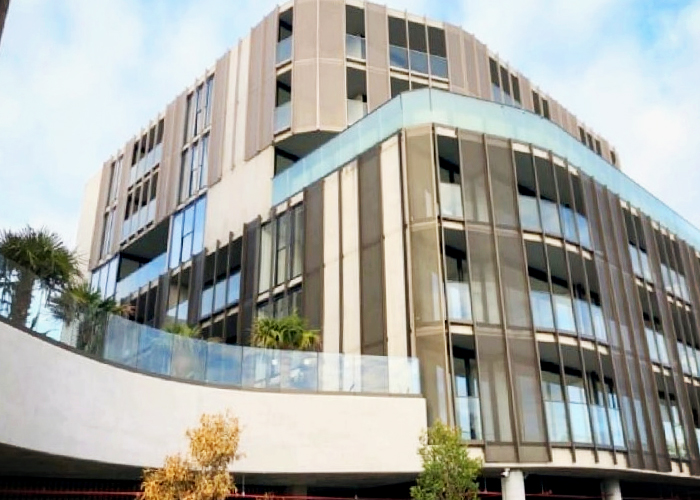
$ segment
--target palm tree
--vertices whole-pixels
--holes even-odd
[[[0,232],[0,253],[7,261],[4,266],[3,285],[10,294],[11,300],[9,317],[10,321],[26,326],[32,299],[34,285],[38,279],[49,291],[63,288],[79,275],[78,260],[75,252],[68,250],[58,235],[44,228],[37,230],[29,226],[17,231],[8,230]]]
[[[54,316],[69,326],[74,323],[77,325],[78,332],[76,344],[76,348],[95,354],[100,354],[100,349],[103,343],[107,323],[111,315],[127,316],[133,311],[133,307],[127,304],[120,304],[112,298],[103,298],[99,291],[95,290],[86,282],[68,284],[60,294],[49,299],[49,306]]]
[[[318,331],[307,329],[305,320],[294,311],[291,315],[279,318],[260,317],[256,319],[253,325],[252,338],[252,344],[257,347],[288,350],[318,350],[320,347],[320,339]]]
[[[189,338],[200,338],[202,333],[200,327],[196,325],[195,326],[191,326],[183,322],[172,322],[162,327],[163,331],[176,335]]]

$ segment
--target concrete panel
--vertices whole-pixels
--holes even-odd
[[[214,248],[217,240],[226,241],[231,230],[236,238],[241,235],[243,230],[243,225],[259,216],[265,218],[271,205],[274,149],[269,147],[249,161],[239,165],[232,171],[223,176],[220,182],[210,188],[207,197],[207,212],[216,216],[207,217],[205,222],[204,243],[205,248]]]
[[[230,137],[230,133],[226,128],[226,117],[228,112],[229,68],[231,60],[231,52],[228,52],[217,61],[214,76],[214,85],[212,107],[211,130],[210,135],[208,159],[209,163],[207,172],[208,176],[207,182],[210,187],[217,183],[221,179],[223,166],[222,163],[225,138]]]
[[[272,143],[273,137],[273,115],[276,103],[276,48],[278,13],[278,8],[271,13],[264,19],[263,46],[263,54],[260,81],[260,101],[257,143],[256,151],[260,151]]]
[[[402,207],[401,184],[400,147],[398,138],[393,138],[382,144],[380,162],[384,250],[384,285],[386,289],[385,300],[387,347],[387,356],[404,356],[408,355],[407,333],[406,289]]]
[[[318,55],[318,27],[319,21],[318,16],[319,0],[295,0],[293,16],[293,32],[294,40],[293,61],[301,61],[313,59],[317,59]]]
[[[324,209],[323,224],[324,277],[323,286],[323,351],[336,353],[340,352],[340,308],[341,304],[340,285],[340,209],[338,172],[327,177],[323,182],[323,205]]]
[[[95,236],[96,217],[100,213],[98,209],[102,172],[100,171],[88,180],[85,186],[84,191],[76,239],[76,250],[79,261],[79,268],[82,275],[86,278],[91,262],[93,239],[99,239],[99,236]]]
[[[450,91],[462,94],[467,94],[466,58],[464,53],[463,34],[463,30],[450,24],[445,24],[445,31],[447,56],[450,86]]]
[[[100,258],[100,251],[102,234],[104,223],[104,213],[108,195],[110,171],[110,162],[108,161],[103,165],[101,170],[97,202],[97,212],[95,213],[93,234],[94,236],[91,247],[89,267],[92,268],[96,265]]]
[[[228,65],[227,78],[226,117],[225,115],[224,128],[225,132],[221,156],[221,177],[225,176],[233,168],[236,151],[235,148],[237,142],[236,137],[238,132],[237,121],[238,104],[237,97],[239,78],[240,44],[230,50],[230,60]]]
[[[239,417],[243,429],[240,451],[246,454],[232,469],[239,473],[416,473],[421,469],[417,451],[420,432],[426,427],[425,402],[422,398],[324,394],[287,394],[276,392],[234,390],[181,382],[140,374],[96,361],[0,323],[0,330],[5,348],[0,351],[0,392],[12,405],[4,405],[0,417],[0,443],[39,452],[106,463],[148,467],[161,467],[165,455],[184,450],[186,446],[185,430],[196,425],[201,414],[230,410]]]
[[[344,353],[360,354],[361,350],[360,323],[360,272],[359,247],[358,177],[357,163],[353,162],[340,171],[341,183],[341,205],[342,239],[341,248],[342,260],[342,348]]]
[[[389,99],[391,95],[389,77],[388,38],[388,23],[386,6],[367,3],[365,7],[365,14],[367,65],[368,110],[372,111]]]

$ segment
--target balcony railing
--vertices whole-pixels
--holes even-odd
[[[390,65],[391,67],[408,70],[409,68],[409,63],[408,52],[407,48],[393,45],[389,46]]]
[[[347,99],[347,104],[348,126],[360,119],[367,114],[367,103],[362,101],[351,99]]]
[[[274,111],[274,133],[276,134],[288,129],[291,127],[291,101],[289,101],[276,107]]]
[[[348,58],[362,60],[366,60],[366,47],[365,38],[349,34],[346,34],[346,54]]]
[[[452,281],[446,281],[446,287],[448,318],[455,321],[472,321],[471,298],[469,283]]]
[[[276,64],[278,65],[286,62],[291,60],[292,54],[293,40],[293,36],[290,36],[282,40],[277,43],[276,54]]]
[[[462,439],[467,441],[470,440],[482,440],[482,431],[480,407],[480,402],[478,397],[466,397],[456,396],[455,401],[457,420],[457,424],[461,431]]]
[[[430,72],[432,76],[448,79],[448,72],[447,59],[443,57],[431,54],[429,55],[430,63]]]
[[[167,258],[167,254],[163,253],[118,282],[116,286],[116,299],[118,300],[128,296],[142,287],[158,278],[166,270]]]
[[[28,296],[18,293],[18,283],[24,271],[0,256],[0,317],[12,325],[33,331],[67,344],[77,352],[86,352],[96,358],[147,373],[235,388],[251,388],[282,391],[332,392],[420,395],[419,364],[417,358],[375,356],[265,349],[224,344],[175,335],[116,316],[95,314],[92,310],[78,311],[72,323],[64,323],[47,304],[51,296],[57,296],[60,292],[47,288],[36,277]],[[26,314],[19,314],[16,301],[27,304]]]

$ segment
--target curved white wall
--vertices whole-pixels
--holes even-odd
[[[419,435],[426,426],[425,399],[414,397],[382,397],[324,394],[292,394],[224,389],[178,382],[140,374],[92,360],[0,323],[0,444],[7,444],[40,452],[114,464],[151,467],[161,465],[165,455],[186,449],[185,430],[196,425],[201,414],[229,409],[238,416],[243,426],[241,450],[246,456],[233,466],[237,472],[290,474],[305,473],[415,473],[421,468],[417,452]]]

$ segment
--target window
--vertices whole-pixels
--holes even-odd
[[[602,155],[602,151],[601,144],[600,140],[596,139],[595,140],[595,148],[596,152],[598,155]]]
[[[101,296],[105,298],[113,296],[115,292],[117,274],[119,265],[119,256],[115,257],[105,264],[93,270],[91,277],[91,288],[100,292]]]
[[[514,75],[512,75],[511,78],[513,97],[514,100],[517,104],[519,107],[521,104],[521,97],[519,83],[519,79]]]
[[[547,119],[550,119],[550,115],[549,108],[548,100],[542,98],[542,105],[543,117]]]
[[[617,163],[616,155],[614,151],[610,151],[611,161],[613,165],[616,165]]]
[[[492,85],[492,89],[493,99],[498,102],[502,101],[501,89],[500,85],[498,65],[496,61],[490,58],[489,61],[490,76]]]
[[[185,131],[185,141],[186,143],[200,134],[210,125],[213,94],[214,77],[212,74],[205,82],[201,84],[187,97]]]
[[[180,202],[184,201],[195,195],[207,185],[208,159],[208,147],[209,135],[205,134],[199,141],[195,142],[183,152],[182,157],[180,187]]]
[[[275,221],[264,224],[261,229],[259,287],[259,291],[263,292],[274,286],[281,284],[302,273],[303,265],[303,236],[304,232],[303,219],[303,206],[299,205],[277,217]]]
[[[542,114],[539,94],[535,91],[532,91],[533,107],[535,113],[539,115],[541,115]]]
[[[585,145],[586,143],[586,134],[583,128],[581,127],[579,127],[579,133],[581,142]]]
[[[195,201],[173,216],[170,242],[169,265],[171,269],[178,267],[181,264],[190,260],[192,256],[197,254],[203,250],[203,243],[204,229],[206,206],[206,198],[203,197]]]
[[[114,216],[114,210],[111,210],[105,215],[103,227],[102,243],[100,253],[100,258],[108,254],[110,250],[112,243],[113,234]]]
[[[119,186],[119,181],[123,157],[121,155],[116,161],[111,164],[110,171],[109,193],[108,200],[108,205],[110,205],[116,198]]]
[[[278,218],[276,223],[277,227],[276,236],[276,276],[275,285],[280,284],[286,281],[288,274],[287,269],[289,249],[289,225],[290,213],[288,212]]]
[[[205,116],[204,127],[210,126],[211,121],[211,116],[213,93],[213,85],[214,83],[213,76],[210,76],[207,80],[205,84]]]

